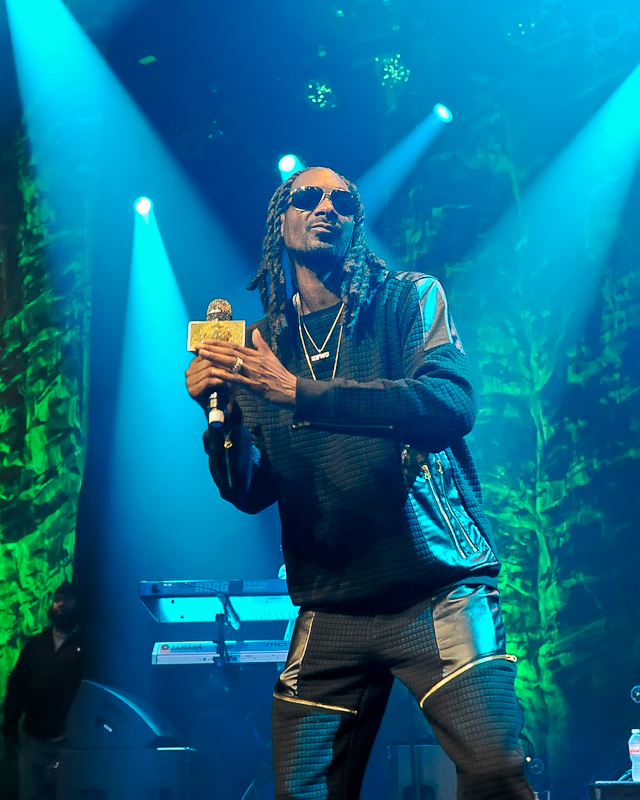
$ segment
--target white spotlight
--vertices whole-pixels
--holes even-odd
[[[152,201],[148,197],[142,196],[135,201],[134,208],[137,213],[144,217],[148,216],[153,207]]]
[[[449,122],[453,119],[453,115],[449,108],[442,104],[436,104],[434,107],[434,113],[438,119],[445,123]]]
[[[282,181],[284,181],[290,177],[293,173],[299,170],[304,169],[305,165],[295,154],[288,154],[283,156],[279,159],[278,166]]]

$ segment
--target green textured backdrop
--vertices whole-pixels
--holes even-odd
[[[44,188],[62,177],[48,173],[38,175],[24,137],[20,134],[2,149],[0,181],[1,222],[0,226],[2,358],[0,365],[0,530],[3,544],[0,560],[0,685],[5,686],[6,678],[26,637],[39,631],[46,622],[46,610],[56,587],[67,577],[71,579],[76,509],[84,463],[90,288],[83,228],[63,226],[55,219]]]

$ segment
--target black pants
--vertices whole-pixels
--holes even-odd
[[[465,800],[531,800],[533,793],[525,779],[523,754],[516,741],[521,727],[521,712],[514,693],[515,659],[505,653],[504,631],[496,589],[461,586],[395,615],[357,616],[302,610],[295,626],[289,657],[274,692],[273,727],[276,794],[277,800],[355,800],[359,797],[364,771],[388,700],[394,676],[401,680],[415,696],[442,747],[456,765],[458,776],[458,797]]]
[[[19,769],[19,800],[54,800],[56,795],[56,787],[54,773],[48,779],[46,769],[59,760],[60,751],[64,744],[63,740],[51,741],[37,739],[27,734],[24,730],[20,730],[19,737],[18,763]]]

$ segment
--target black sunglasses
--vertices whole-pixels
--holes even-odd
[[[343,216],[352,216],[356,214],[358,207],[358,203],[355,197],[349,191],[338,189],[326,191],[321,187],[317,186],[304,186],[296,189],[291,192],[291,204],[296,208],[301,210],[310,211],[314,210],[322,201],[325,196],[328,197],[336,212]]]

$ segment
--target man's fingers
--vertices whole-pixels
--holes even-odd
[[[235,342],[229,342],[217,340],[204,339],[198,346],[198,350],[209,351],[213,353],[223,353],[236,352],[240,353],[246,349]]]
[[[191,395],[195,397],[220,385],[228,376],[228,372],[226,369],[217,367],[208,360],[198,356],[194,358],[186,371],[187,386]]]
[[[265,341],[262,336],[259,330],[257,328],[252,331],[252,341],[254,345],[258,352],[265,353],[272,353],[271,349]]]
[[[295,377],[284,368],[256,327],[252,332],[252,347],[242,347],[234,343],[210,340],[204,340],[198,348],[196,358],[192,364],[193,374],[187,383],[192,397],[197,393],[199,402],[214,388],[224,382],[236,389],[242,387],[253,393],[263,396],[269,401],[284,405],[292,405],[295,397]]]

